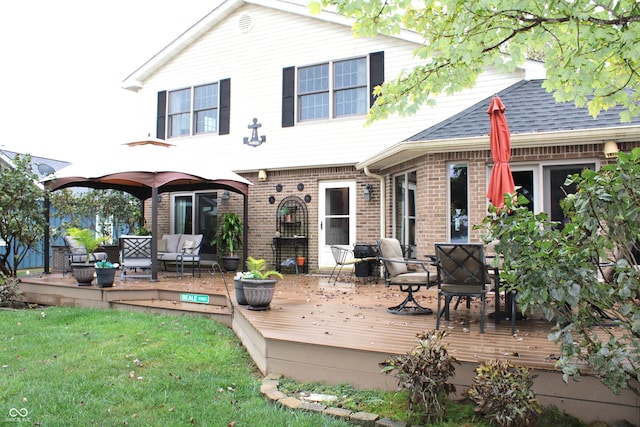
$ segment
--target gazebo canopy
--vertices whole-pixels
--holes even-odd
[[[157,258],[157,195],[165,192],[186,191],[194,191],[208,189],[223,189],[242,194],[244,198],[244,237],[248,230],[247,215],[248,209],[247,205],[248,189],[251,183],[239,175],[220,166],[225,162],[196,153],[180,149],[163,141],[152,140],[135,142],[103,153],[98,150],[84,161],[76,162],[50,175],[42,180],[46,188],[52,191],[72,187],[86,187],[98,189],[114,189],[127,192],[143,200],[151,198],[152,212],[152,263],[151,272],[152,280],[157,280],[158,263]],[[246,260],[246,244],[244,248],[244,257]]]
[[[143,200],[151,197],[154,187],[159,193],[179,191],[191,191],[214,188],[225,189],[247,195],[250,182],[235,173],[219,166],[224,163],[198,153],[189,152],[159,141],[143,141],[133,143],[102,153],[94,153],[84,161],[74,163],[41,180],[50,191],[71,187],[87,187],[99,189],[116,189],[128,192]]]

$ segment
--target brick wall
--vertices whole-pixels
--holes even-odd
[[[308,257],[309,273],[318,272],[318,196],[319,182],[327,180],[356,180],[356,242],[373,243],[380,235],[379,223],[381,189],[378,181],[351,167],[333,167],[301,170],[267,171],[267,181],[259,181],[256,173],[243,175],[255,185],[250,186],[248,204],[249,235],[247,240],[248,254],[257,258],[264,258],[271,264],[274,260],[271,243],[276,231],[277,211],[278,204],[286,197],[295,196],[301,199],[308,195],[312,198],[306,205],[308,212]],[[487,165],[492,163],[490,150],[469,152],[462,151],[430,154],[408,161],[384,171],[386,190],[384,209],[386,219],[385,236],[392,236],[392,216],[393,174],[413,170],[417,172],[417,232],[418,257],[433,253],[433,243],[447,241],[448,213],[447,190],[448,186],[447,165],[451,162],[466,162],[469,167],[469,220],[470,242],[481,241],[480,231],[473,230],[473,225],[480,223],[486,214]],[[574,160],[578,162],[598,160],[601,164],[612,161],[604,159],[602,152],[602,144],[586,144],[576,146],[556,147],[520,148],[512,150],[511,164]],[[170,197],[164,194],[159,209],[159,234],[169,233]],[[227,205],[219,204],[219,213],[233,211],[243,216],[243,197],[232,192]],[[364,202],[362,193],[367,183],[373,185],[373,196],[371,202]],[[145,212],[147,227],[151,228],[151,212],[150,201],[146,202]],[[625,143],[623,150],[628,151],[639,143]],[[276,189],[277,183],[283,187],[279,193]],[[302,190],[297,189],[299,184],[303,186]],[[273,196],[273,205],[268,201]]]
[[[356,199],[356,242],[373,242],[379,238],[380,190],[379,182],[352,167],[336,167],[301,170],[279,171],[267,171],[267,181],[259,181],[257,173],[242,175],[253,183],[249,189],[248,208],[249,234],[247,240],[248,255],[258,258],[265,258],[270,265],[274,262],[274,258],[271,244],[276,231],[277,211],[278,204],[286,197],[295,196],[303,200],[307,194],[311,199],[306,205],[308,213],[308,264],[310,273],[318,272],[318,194],[319,182],[327,180],[356,180],[356,191],[353,195]],[[159,207],[158,226],[160,235],[169,232],[170,210],[170,196],[165,194]],[[218,203],[219,215],[228,211],[234,211],[243,217],[243,195],[231,192],[231,196],[227,204]],[[371,202],[364,202],[362,194],[366,184],[373,185],[373,196]],[[150,200],[145,205],[145,215],[149,229],[151,226],[151,211]],[[283,187],[279,193],[276,189],[277,183]],[[269,202],[269,197],[273,195],[274,203]],[[298,190],[299,183],[303,186],[302,190]]]

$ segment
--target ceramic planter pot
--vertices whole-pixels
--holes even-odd
[[[72,266],[73,274],[79,286],[86,286],[91,285],[95,272],[95,268],[93,264],[75,264]]]
[[[238,304],[241,305],[247,305],[247,301],[244,292],[244,285],[242,281],[240,280],[235,280],[234,278],[234,287],[236,299]]]
[[[115,279],[115,275],[118,268],[97,268],[95,269],[97,284],[100,288],[112,287]]]
[[[260,280],[250,279],[242,279],[244,293],[248,306],[247,308],[251,310],[268,310],[273,297],[277,280],[275,279]]]
[[[239,257],[223,256],[220,258],[222,259],[222,263],[224,270],[228,272],[231,271],[236,271],[238,268],[240,259]]]

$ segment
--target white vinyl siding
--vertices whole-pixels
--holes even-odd
[[[226,167],[238,171],[277,168],[298,168],[357,163],[463,110],[520,80],[525,73],[500,74],[492,68],[480,76],[477,87],[449,97],[441,96],[436,99],[437,108],[420,108],[415,115],[404,117],[395,115],[364,127],[366,115],[350,115],[328,120],[307,120],[286,128],[282,127],[282,76],[284,68],[318,65],[333,60],[365,58],[373,52],[384,51],[385,77],[392,78],[422,61],[412,55],[418,44],[390,37],[361,38],[355,39],[349,25],[340,25],[309,16],[305,6],[299,14],[259,5],[245,4],[190,42],[143,83],[140,91],[143,116],[138,134],[147,135],[150,129],[155,129],[158,91],[184,88],[213,82],[213,78],[229,77],[232,81],[229,135],[217,135],[213,145],[210,133],[179,138],[171,143],[183,144],[224,161]],[[249,126],[254,117],[262,124],[259,135],[266,135],[268,141],[257,149],[242,144],[243,138],[252,136]],[[251,14],[255,22],[250,32],[242,33],[238,28],[239,19],[246,14]],[[299,118],[297,93],[295,118]],[[296,91],[298,86],[296,69]]]

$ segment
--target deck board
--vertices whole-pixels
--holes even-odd
[[[381,374],[379,364],[392,355],[406,353],[415,346],[416,334],[435,329],[436,315],[400,315],[388,313],[385,308],[398,304],[405,297],[395,289],[371,282],[339,281],[335,286],[328,283],[326,277],[307,275],[288,275],[278,282],[270,311],[254,311],[235,304],[232,274],[226,274],[227,290],[220,276],[203,272],[202,278],[178,277],[173,274],[161,274],[157,283],[142,279],[117,281],[113,288],[79,287],[71,276],[49,275],[25,277],[21,285],[29,301],[61,305],[75,305],[161,312],[197,315],[209,315],[232,327],[262,373],[282,374],[301,381],[349,382],[356,387],[394,389],[398,381],[393,376]],[[460,391],[470,384],[475,366],[485,360],[505,359],[535,369],[534,390],[538,399],[545,405],[553,405],[589,421],[626,419],[640,426],[640,399],[627,390],[620,395],[614,395],[595,378],[586,376],[579,382],[564,383],[555,365],[558,346],[547,338],[554,323],[547,322],[539,315],[528,313],[527,320],[517,321],[517,333],[512,337],[510,321],[503,321],[498,325],[487,318],[484,335],[479,332],[479,307],[474,303],[469,311],[462,303],[458,310],[451,312],[451,321],[441,321],[441,328],[448,333],[445,339],[450,353],[460,362],[453,382]],[[177,302],[181,292],[210,294],[210,306]],[[435,310],[437,306],[436,291],[432,289],[418,292],[415,297],[421,304]],[[491,295],[487,300],[487,312],[493,311],[494,302]]]

